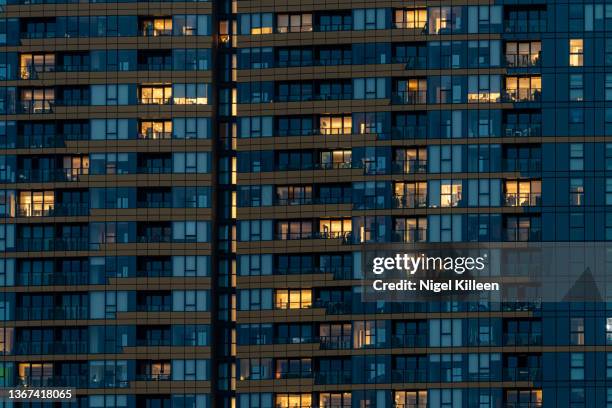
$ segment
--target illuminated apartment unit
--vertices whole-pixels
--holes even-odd
[[[74,407],[215,408],[467,408],[612,407],[612,311],[607,304],[545,305],[538,302],[468,303],[443,301],[411,303],[362,301],[363,249],[450,248],[455,244],[523,247],[533,243],[611,241],[612,233],[612,4],[544,0],[475,2],[471,0],[399,2],[196,1],[7,0],[0,9],[0,148],[0,247],[4,253],[0,265],[0,384],[4,387],[50,387],[75,389]],[[529,259],[516,259],[517,267],[528,269]],[[50,402],[48,406],[65,407],[69,402]]]

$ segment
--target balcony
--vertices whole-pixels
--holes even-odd
[[[504,198],[504,205],[512,207],[537,206],[541,206],[541,193],[505,193]]]
[[[392,104],[406,104],[410,105],[423,104],[427,103],[427,90],[409,90],[407,91],[397,91],[392,94]]]

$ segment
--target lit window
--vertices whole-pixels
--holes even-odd
[[[575,67],[579,67],[583,66],[583,56],[584,52],[583,43],[583,39],[569,39],[569,65]]]
[[[427,393],[426,389],[421,391],[394,391],[394,401],[396,407],[408,407],[423,408],[427,406]]]
[[[575,206],[582,206],[584,203],[584,179],[580,178],[571,178],[570,181],[570,205]]]
[[[410,208],[425,207],[427,203],[426,199],[427,195],[427,182],[396,182],[394,185],[394,207],[399,208]]]
[[[148,19],[142,22],[142,36],[167,36],[172,35],[172,18],[155,18],[151,19]]]
[[[335,151],[320,152],[320,160],[321,168],[326,169],[332,169],[351,168],[352,162],[352,150],[333,150]]]
[[[352,223],[351,218],[341,218],[337,219],[332,219],[320,220],[319,227],[319,232],[321,236],[326,239],[343,238],[348,234],[352,233]]]
[[[585,335],[585,331],[584,318],[570,318],[570,345],[584,345]]]
[[[13,353],[14,337],[14,328],[4,327],[6,328],[0,328],[0,355],[9,355]]]
[[[505,204],[508,206],[532,206],[539,205],[541,197],[541,181],[537,180],[507,180],[505,183]]]
[[[397,102],[407,104],[425,104],[427,97],[427,80],[422,78],[420,79],[415,78],[413,79],[399,80],[397,83],[395,99]]]
[[[191,104],[204,105],[208,103],[208,90],[209,92],[208,84],[200,83],[189,83],[187,84],[176,84],[173,86],[172,99],[174,104],[181,105]]]
[[[500,89],[500,77],[496,75],[473,75],[468,77],[468,103],[483,103],[498,102],[501,96]]]
[[[420,8],[416,9],[404,9],[395,11],[395,18],[394,20],[395,28],[412,29],[424,29],[426,25],[427,19],[427,10],[424,8]]]
[[[608,317],[607,319],[606,317],[606,344],[610,345],[611,343],[612,345],[612,317]]]
[[[312,289],[289,289],[287,290],[275,290],[275,301],[276,309],[304,309],[312,307]]]
[[[20,75],[21,79],[36,79],[41,72],[51,72],[55,70],[55,54],[21,54],[20,59]]]
[[[140,104],[169,104],[171,100],[172,94],[172,87],[169,85],[143,85],[140,89]]]
[[[305,13],[303,14],[279,14],[277,17],[277,30],[279,33],[298,32],[309,32],[313,31],[312,18],[312,13]]]
[[[275,408],[293,408],[312,407],[312,398],[311,394],[277,394],[275,398]]]
[[[141,121],[140,126],[139,137],[143,139],[168,139],[172,137],[172,121],[169,120],[165,121]]]
[[[339,134],[344,135],[351,134],[352,130],[352,120],[351,116],[324,116],[320,118],[320,133],[324,135],[334,135]]]
[[[535,76],[515,77],[506,77],[506,96],[508,100],[512,102],[533,101],[539,101],[542,92],[541,83],[541,76]]]
[[[34,114],[51,112],[55,101],[55,90],[52,88],[36,88],[34,89],[23,89],[21,93],[22,108],[24,113],[29,113]]]
[[[462,198],[462,185],[461,181],[456,181],[442,180],[440,188],[440,203],[441,207],[454,207],[458,206]]]
[[[21,191],[19,197],[19,216],[30,217],[48,216],[52,214],[54,207],[54,191],[51,190],[47,191]]]

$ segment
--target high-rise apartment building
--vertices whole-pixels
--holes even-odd
[[[0,16],[0,275],[0,386],[7,389],[45,387],[76,390],[72,402],[47,402],[53,407],[234,408],[612,408],[612,306],[608,303],[545,304],[537,302],[472,303],[441,301],[404,303],[362,301],[362,252],[364,248],[441,248],[455,243],[596,242],[612,241],[612,2],[492,0],[381,1],[213,0],[209,1],[4,0]],[[4,400],[1,407],[36,406],[33,401]],[[514,260],[528,267],[530,259]]]

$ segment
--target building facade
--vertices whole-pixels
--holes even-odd
[[[366,248],[439,248],[458,243],[605,242],[612,236],[612,2],[546,1],[375,1],[217,0],[207,1],[4,0],[0,16],[0,240],[0,383],[4,388],[46,387],[75,389],[72,402],[47,402],[45,406],[188,408],[462,408],[612,407],[612,310],[608,303],[472,302],[362,302],[362,250]],[[37,406],[31,401],[5,400],[2,406]],[[515,261],[528,268],[530,258]]]

